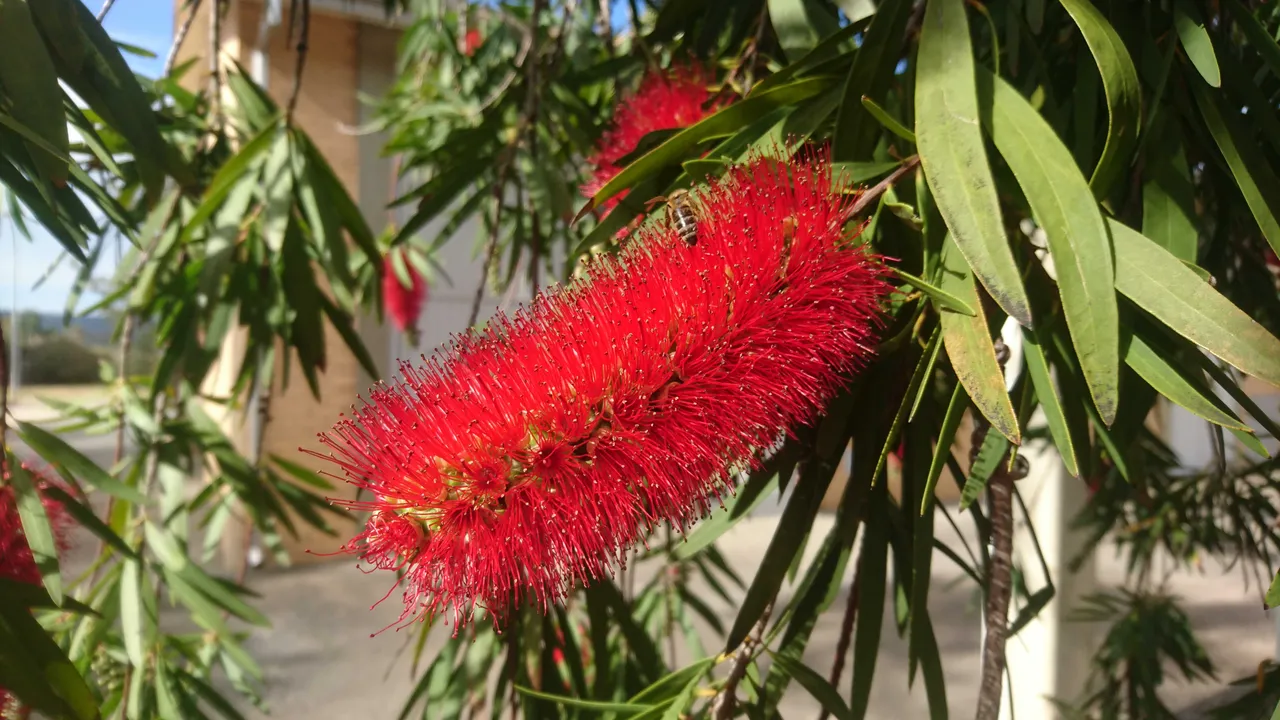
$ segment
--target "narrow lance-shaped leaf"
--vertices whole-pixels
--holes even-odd
[[[1090,177],[1090,185],[1096,197],[1103,198],[1107,196],[1114,184],[1124,173],[1138,138],[1141,114],[1141,89],[1136,68],[1118,33],[1090,0],[1061,0],[1064,6],[1079,28],[1098,66],[1108,107],[1108,133],[1102,156]]]
[[[1207,126],[1224,158],[1263,235],[1274,250],[1280,252],[1280,180],[1261,150],[1241,126],[1237,119],[1225,114],[1217,101],[1204,85],[1196,81],[1188,82],[1192,87],[1194,97]]]
[[[979,111],[971,43],[963,0],[929,0],[924,16],[918,53],[915,97],[917,146],[930,190],[958,248],[997,304],[1023,326],[1032,326],[1031,308],[1006,236],[996,190],[979,124]]]
[[[1174,331],[1242,371],[1280,387],[1280,341],[1233,304],[1166,250],[1119,221],[1109,220],[1116,254],[1116,285],[1118,291]]]
[[[883,98],[891,83],[901,54],[905,29],[911,15],[913,3],[907,2],[882,3],[869,25],[846,78],[833,141],[833,157],[839,161],[870,161],[881,128],[862,101],[862,97]]]
[[[707,139],[732,133],[747,123],[763,116],[773,109],[793,104],[818,94],[830,88],[833,81],[825,77],[814,77],[781,86],[733,104],[685,129],[623,169],[601,188],[579,212],[574,220],[580,219],[593,209],[623,190],[677,162],[697,144]]]
[[[1056,271],[1063,310],[1076,352],[1094,403],[1105,424],[1110,425],[1116,417],[1119,391],[1119,315],[1115,293],[1110,236],[1100,209],[1071,155],[1050,126],[1011,85],[982,68],[978,72],[980,106],[998,150],[1010,166],[1048,240]]]
[[[1147,155],[1143,188],[1143,235],[1163,246],[1181,260],[1194,263],[1197,257],[1198,245],[1198,232],[1194,217],[1194,189],[1181,137],[1171,123],[1166,123],[1155,132],[1161,137],[1161,142],[1154,145],[1162,150]]]
[[[19,122],[36,133],[55,152],[51,154],[33,144],[29,144],[33,161],[45,179],[57,185],[66,184],[69,168],[66,158],[69,143],[61,92],[56,71],[43,39],[34,23],[27,0],[4,0],[0,5],[0,83],[10,101],[8,107]]]
[[[1175,0],[1173,5],[1174,27],[1180,42],[1188,58],[1207,83],[1215,88],[1221,86],[1221,73],[1210,37],[1205,25],[1205,21],[1193,2],[1189,0]]]
[[[940,321],[946,350],[957,376],[973,402],[998,431],[1015,444],[1020,444],[1020,431],[996,356],[986,317],[979,298],[977,287],[954,241],[949,235],[944,243],[942,257],[941,288],[976,310],[977,315],[972,317],[946,311],[940,312]]]
[[[8,463],[11,483],[23,532],[41,577],[43,585],[55,603],[61,605],[63,598],[63,586],[59,563],[57,542],[49,517],[34,479],[15,457],[9,456]]]

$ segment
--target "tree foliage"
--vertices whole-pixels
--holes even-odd
[[[1026,515],[1015,479],[1028,470],[1022,448],[1044,445],[1092,495],[1079,521],[1097,544],[1116,541],[1129,557],[1128,587],[1093,597],[1081,611],[1111,627],[1096,655],[1097,684],[1086,697],[1058,699],[1088,717],[1158,717],[1169,711],[1156,694],[1169,664],[1189,679],[1212,678],[1212,666],[1153,567],[1162,553],[1185,565],[1213,556],[1265,578],[1276,569],[1276,469],[1265,448],[1280,429],[1240,388],[1244,375],[1280,385],[1280,296],[1271,268],[1280,245],[1279,11],[1265,2],[1034,0],[745,0],[741,2],[387,2],[411,21],[400,43],[400,76],[377,110],[399,163],[407,220],[382,235],[371,229],[310,139],[235,65],[210,84],[180,81],[190,64],[156,80],[135,77],[93,14],[78,0],[0,0],[0,184],[19,229],[40,225],[81,269],[71,312],[109,242],[128,248],[110,293],[92,309],[122,309],[117,338],[126,361],[138,325],[154,327],[162,354],[148,379],[116,378],[102,407],[65,406],[62,428],[117,433],[116,464],[103,469],[47,430],[0,416],[0,435],[21,441],[68,483],[56,499],[102,544],[79,578],[60,570],[37,494],[6,443],[5,481],[17,493],[23,529],[42,562],[43,587],[0,591],[0,685],[48,717],[241,717],[225,686],[257,699],[263,673],[242,645],[251,628],[268,624],[242,580],[215,576],[204,565],[239,508],[283,559],[280,538],[303,522],[326,528],[328,482],[292,461],[233,443],[212,415],[264,406],[281,383],[302,380],[319,393],[329,325],[375,377],[380,374],[353,328],[356,310],[378,308],[386,250],[406,246],[417,265],[477,218],[487,291],[527,273],[534,287],[573,277],[586,257],[615,251],[617,232],[651,210],[645,201],[695,186],[754,153],[791,153],[805,143],[828,144],[839,172],[869,187],[861,237],[892,263],[898,285],[876,362],[833,403],[816,429],[801,429],[685,539],[660,530],[620,576],[589,585],[546,614],[525,610],[502,635],[480,622],[427,658],[426,636],[453,629],[419,625],[411,658],[418,681],[401,717],[499,716],[511,708],[527,717],[773,717],[792,683],[837,717],[863,717],[873,682],[903,682],[874,672],[882,633],[903,634],[935,718],[950,710],[928,603],[932,562],[956,563],[983,597],[989,639],[1015,634],[1055,597],[1053,581],[1031,588],[1004,541]],[[578,194],[614,103],[647,72],[689,60],[710,66],[723,108],[689,127],[643,138],[618,174],[589,199]],[[1157,403],[1175,403],[1208,422],[1221,448],[1242,449],[1203,471],[1187,472],[1146,422]],[[715,542],[775,492],[785,508],[757,572],[739,577]],[[837,655],[828,666],[807,666],[805,652],[822,612],[839,612],[845,599]],[[232,333],[245,338],[231,397],[213,397],[203,388]],[[982,657],[982,718],[999,702],[1004,643],[991,641]],[[817,507],[850,445],[849,477],[826,535],[816,531]],[[1223,716],[1255,717],[1275,706],[1274,670]],[[975,547],[947,547],[932,534],[937,514],[972,525]],[[933,497],[945,469],[962,493],[961,516]],[[974,419],[971,457],[957,457],[956,436],[966,414]],[[1023,351],[1007,365],[1003,327]],[[306,33],[306,2],[297,7],[293,31]],[[882,628],[884,603],[892,603],[895,625]],[[174,606],[190,623],[161,623]]]

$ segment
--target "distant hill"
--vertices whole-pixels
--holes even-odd
[[[85,344],[92,346],[105,345],[110,344],[115,325],[112,318],[102,315],[95,315],[83,317],[72,317],[68,325],[64,325],[62,315],[53,313],[34,313],[39,319],[39,326],[43,331],[56,332],[69,328],[75,329]],[[8,319],[9,311],[0,311],[0,319]],[[33,313],[23,312],[22,315],[29,315]]]

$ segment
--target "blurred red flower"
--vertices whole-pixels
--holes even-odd
[[[14,488],[7,483],[0,487],[0,578],[35,585],[41,584],[41,575],[23,529]],[[25,463],[21,466],[30,474],[40,495],[55,536],[55,540],[60,551],[67,550],[70,518],[63,506],[45,495],[45,491],[52,483],[44,474],[30,468]],[[17,720],[30,717],[30,709],[22,706],[16,697],[0,685],[0,718]]]
[[[471,620],[476,605],[489,610],[496,624],[513,601],[533,599],[543,608],[566,597],[576,583],[600,578],[655,526],[666,521],[681,530],[711,510],[739,470],[759,464],[793,426],[813,421],[825,404],[872,355],[887,286],[879,261],[850,241],[851,197],[833,183],[828,158],[807,154],[790,162],[761,158],[732,169],[698,194],[698,243],[689,246],[663,218],[620,253],[594,261],[582,281],[540,297],[513,317],[497,316],[483,332],[470,332],[420,368],[401,362],[402,381],[373,388],[370,400],[320,438],[331,454],[311,453],[340,465],[347,481],[373,493],[372,501],[345,504],[376,511],[366,530],[343,548],[380,568],[404,569],[407,582],[403,620],[447,611],[460,626]]]
[[[392,253],[401,253],[404,259],[404,251],[401,247],[391,250],[384,259],[383,286],[383,295],[384,309],[397,329],[409,335],[411,343],[416,345],[417,322],[427,299],[427,286],[420,274],[406,258],[403,264],[411,279],[411,286],[404,285],[395,271],[395,264]]]
[[[696,65],[678,65],[666,70],[654,70],[645,75],[636,91],[622,98],[616,107],[612,122],[597,144],[596,152],[588,158],[593,178],[580,188],[584,196],[592,197],[623,168],[617,165],[619,160],[635,151],[639,142],[645,135],[658,130],[688,127],[722,108],[727,102],[711,102],[713,96],[706,86],[712,79],[710,72]],[[605,201],[600,207],[610,211],[626,194],[626,190]]]
[[[466,31],[464,38],[464,54],[469,57],[473,55],[482,43],[482,38],[478,29],[473,28]]]

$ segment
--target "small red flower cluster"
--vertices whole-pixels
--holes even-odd
[[[0,578],[35,585],[41,584],[41,575],[23,529],[18,509],[16,494],[12,486],[6,484],[0,488]],[[60,550],[66,550],[70,518],[63,506],[42,493],[52,483],[40,473],[31,469],[24,463],[22,467],[32,476],[42,500]],[[19,703],[16,698],[0,685],[0,718],[7,720],[29,717],[30,711]]]
[[[653,131],[691,126],[718,110],[726,103],[713,101],[707,86],[711,79],[710,73],[695,65],[679,65],[667,70],[652,71],[643,78],[639,87],[634,93],[623,98],[616,107],[612,123],[598,142],[596,153],[587,160],[592,167],[592,179],[581,187],[581,191],[585,197],[592,197],[622,169],[616,162],[634,151],[642,138]],[[604,202],[602,207],[609,211],[626,195],[626,190]]]
[[[697,244],[689,245],[668,221],[658,220],[618,255],[594,261],[583,280],[540,297],[513,317],[498,316],[483,332],[468,333],[422,367],[401,363],[403,380],[374,388],[369,401],[321,437],[331,454],[311,453],[340,465],[348,482],[373,493],[373,500],[347,504],[374,512],[364,531],[344,547],[377,568],[405,571],[408,584],[403,619],[449,611],[460,626],[470,620],[477,604],[498,617],[514,601],[529,596],[545,607],[566,597],[575,584],[599,578],[662,521],[681,529],[710,511],[737,471],[757,465],[791,427],[813,421],[826,402],[872,354],[887,285],[880,262],[850,242],[851,198],[832,179],[828,158],[808,156],[787,162],[762,157],[729,172],[697,194]]]
[[[392,253],[404,251],[400,249],[394,249],[384,258],[383,291],[384,308],[397,329],[412,335],[416,332],[418,319],[427,299],[427,286],[420,274],[410,263],[404,262],[412,282],[411,287],[406,287],[400,280],[395,271]]]
[[[478,29],[473,28],[466,31],[464,38],[464,54],[469,57],[473,56],[482,43],[482,37]]]

